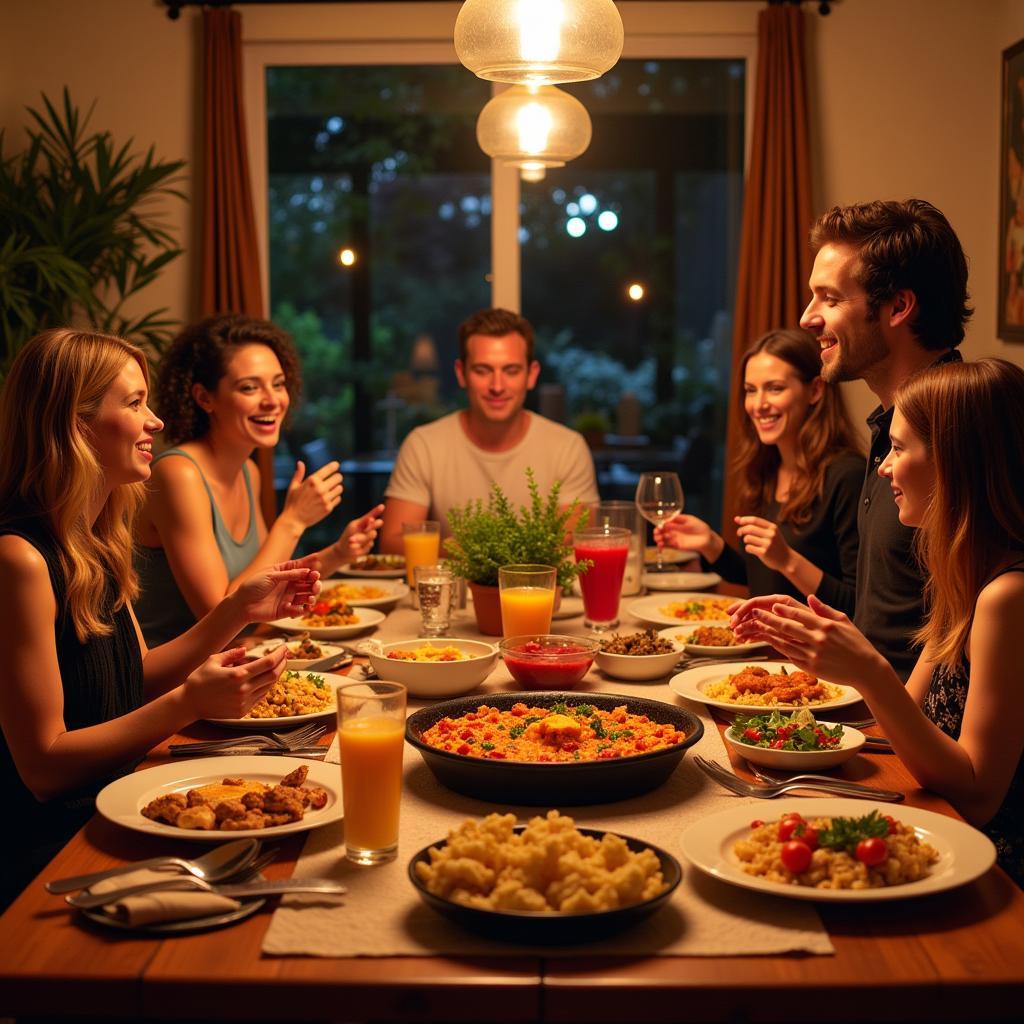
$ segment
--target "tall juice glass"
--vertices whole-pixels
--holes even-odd
[[[341,686],[337,691],[339,749],[341,762],[346,858],[360,865],[374,865],[393,860],[397,853],[406,706],[406,688],[398,683],[370,681]]]
[[[507,637],[550,633],[554,602],[557,571],[554,567],[544,565],[523,564],[499,567],[499,594],[501,607],[503,635]]]
[[[593,565],[579,576],[583,599],[586,626],[597,632],[617,628],[619,602],[632,531],[624,528],[599,526],[577,530],[573,536],[574,550],[577,563],[588,559]]]
[[[438,562],[440,547],[440,522],[425,520],[416,522],[402,523],[402,533],[407,574],[407,581],[413,594],[415,594],[415,568],[420,565],[430,565]]]

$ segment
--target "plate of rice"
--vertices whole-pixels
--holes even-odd
[[[699,621],[660,630],[658,635],[674,641],[682,645],[686,653],[697,656],[732,658],[766,648],[770,645],[763,641],[748,643],[738,642],[731,628],[725,623],[717,621]]]
[[[738,661],[695,667],[676,674],[670,681],[670,687],[678,695],[721,710],[756,712],[760,709],[786,708],[793,709],[805,707],[834,709],[854,704],[863,698],[853,687],[827,682],[802,671],[791,663],[779,661],[748,662]]]

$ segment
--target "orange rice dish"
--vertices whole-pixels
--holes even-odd
[[[585,704],[569,705],[559,702],[548,708],[531,707],[519,702],[505,712],[485,704],[458,718],[444,718],[422,734],[421,741],[437,749],[469,757],[535,763],[592,761],[636,756],[671,747],[683,741],[687,735],[670,724],[662,725],[644,716],[629,713],[624,705],[608,711]]]
[[[304,625],[315,628],[351,625],[360,622],[358,617],[344,600],[337,598],[332,598],[331,591],[321,595],[309,614],[301,616],[301,620]]]
[[[728,621],[730,616],[726,610],[737,602],[737,598],[706,598],[675,602],[658,608],[659,613],[683,621]]]
[[[747,666],[740,672],[726,677],[722,680],[704,686],[701,691],[707,697],[737,704],[768,707],[777,706],[806,706],[836,700],[843,696],[844,690],[840,687],[821,680],[807,672],[796,670],[788,672],[770,672],[762,666]]]

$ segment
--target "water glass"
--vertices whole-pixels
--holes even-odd
[[[576,562],[588,560],[593,563],[579,578],[583,599],[586,627],[599,633],[619,626],[618,614],[619,602],[632,531],[624,528],[599,526],[580,529],[574,532],[573,539]]]
[[[341,762],[346,858],[360,865],[377,865],[394,859],[397,853],[399,826],[406,706],[406,688],[396,682],[368,681],[339,687],[337,694],[339,751]]]
[[[499,594],[502,618],[503,637],[508,637],[550,633],[556,587],[557,569],[551,566],[535,564],[519,564],[499,567]]]
[[[450,624],[451,611],[456,599],[455,578],[451,570],[443,564],[418,565],[415,569],[415,592],[421,616],[422,626],[421,635],[427,637],[438,637],[446,635]]]

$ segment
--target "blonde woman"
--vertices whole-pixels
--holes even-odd
[[[185,630],[255,570],[291,557],[305,530],[332,512],[342,502],[342,478],[335,461],[308,475],[302,462],[297,464],[281,513],[268,530],[259,506],[260,474],[251,456],[255,448],[274,448],[290,407],[297,401],[301,384],[298,359],[289,337],[269,321],[226,315],[209,318],[187,329],[172,344],[161,363],[157,393],[159,409],[171,447],[155,458],[145,506],[139,520],[136,562],[142,588],[137,610],[148,643],[161,643]],[[349,524],[337,541],[302,562],[329,576],[340,564],[369,551],[382,523],[379,506]]]
[[[655,532],[655,539],[672,547],[698,551],[707,567],[729,581],[746,584],[753,595],[781,592],[795,597],[815,593],[834,606],[852,612],[854,606],[858,536],[856,520],[858,500],[866,467],[839,390],[822,381],[820,349],[808,333],[797,330],[774,330],[758,338],[745,353],[741,367],[743,418],[740,446],[734,464],[739,480],[735,521],[742,554],[731,547],[704,522],[693,516],[679,515]]]
[[[0,643],[4,655],[3,684],[0,688],[0,777],[6,820],[17,823],[17,840],[3,843],[0,906],[13,897],[92,812],[96,792],[110,779],[129,771],[150,748],[198,718],[241,716],[277,678],[284,662],[280,652],[246,663],[242,648],[214,655],[247,623],[305,611],[319,588],[316,571],[289,562],[253,575],[182,637],[151,651],[143,642],[130,604],[138,590],[131,559],[133,522],[150,470],[152,439],[162,425],[149,408],[146,361],[140,351],[119,339],[86,331],[51,330],[32,339],[14,361],[0,397]]]
[[[984,828],[996,844],[1002,866],[1024,885],[1024,728],[1024,688],[1021,684],[1019,642],[1024,622],[1024,369],[997,358],[942,365],[918,373],[897,390],[890,434],[891,448],[878,473],[890,482],[902,524],[918,528],[915,542],[927,575],[925,623],[913,638],[923,651],[906,685],[846,616],[811,597],[808,608],[782,595],[745,601],[734,617],[737,636],[764,638],[802,668],[833,681],[857,686],[899,755],[921,785],[942,795],[971,823]]]

